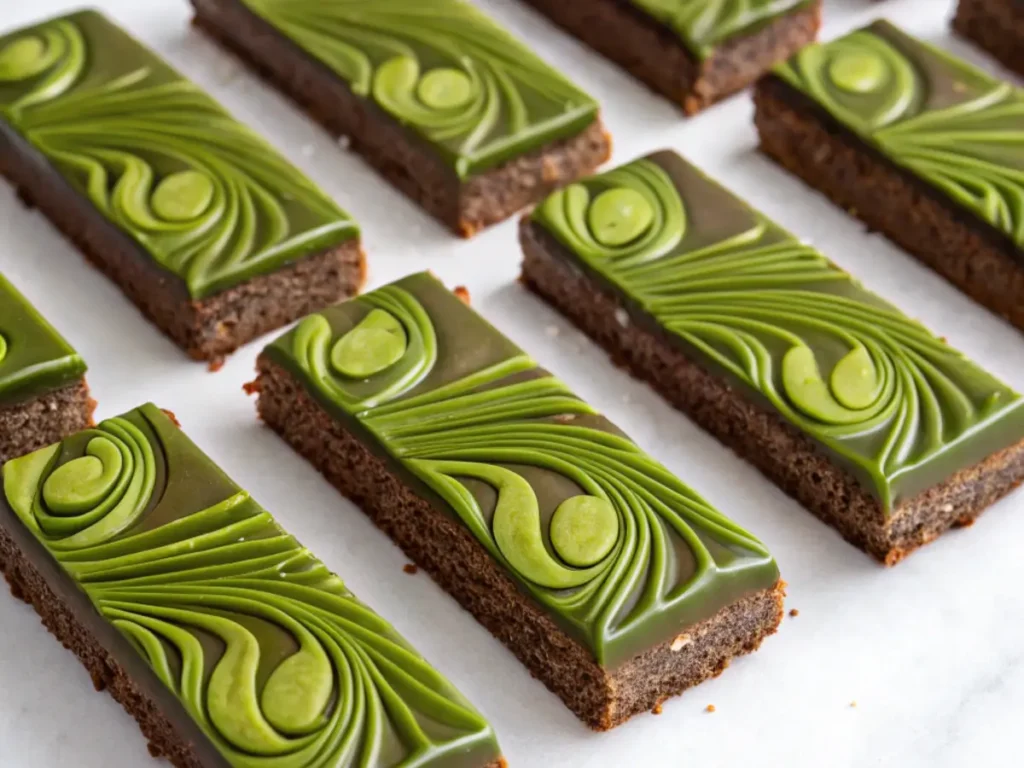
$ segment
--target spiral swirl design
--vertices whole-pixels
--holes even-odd
[[[317,315],[267,349],[271,357],[294,370],[320,401],[356,419],[411,473],[435,492],[490,553],[604,663],[616,663],[671,636],[685,621],[706,618],[706,590],[735,583],[770,588],[779,574],[762,544],[723,516],[620,433],[559,381],[547,374],[427,274],[414,276]],[[329,366],[329,349],[365,317],[386,305],[401,322],[410,340],[404,356],[390,368],[357,383]]]
[[[233,767],[308,768],[375,764],[373,756],[387,754],[393,765],[447,765],[458,756],[479,753],[481,765],[499,754],[490,728],[471,706],[377,615],[359,602],[335,575],[273,521],[270,515],[223,475],[154,406],[146,406],[50,448],[11,462],[3,470],[5,494],[12,508],[88,595],[99,611],[131,641]]]
[[[5,77],[17,81],[20,93],[8,104],[0,103],[3,117],[39,149],[106,217],[135,240],[162,267],[183,280],[193,298],[201,299],[294,260],[358,236],[356,226],[330,199],[253,132],[232,118],[217,102],[94,12],[81,12],[0,43],[0,83]],[[121,52],[116,62],[104,58],[103,46],[117,47]]]
[[[1020,397],[922,327],[867,291],[818,253],[745,206],[672,153],[660,153],[556,193],[537,210],[533,217],[584,262],[606,278],[699,356],[733,379],[766,399],[784,418],[858,468],[888,510],[899,494],[901,477],[941,456],[1005,414],[1019,412]],[[680,188],[688,189],[692,218],[707,220],[716,211],[716,239],[709,237],[709,227],[684,227],[685,215],[672,216],[672,232],[650,231],[617,248],[599,247],[579,229],[588,212],[568,201],[586,202],[597,190],[605,194],[617,184],[657,199],[659,210],[687,206]],[[729,228],[721,225],[728,205],[736,213]],[[673,241],[669,250],[654,245]]]
[[[1024,246],[1024,115],[1024,91],[1004,83],[938,49],[907,36],[888,23],[881,22],[826,44],[808,46],[775,72],[892,159],[1013,240],[1018,246]]]
[[[708,57],[717,46],[735,36],[808,4],[810,0],[628,0],[674,30],[687,45],[692,52],[702,57]]]
[[[470,4],[459,0],[436,0],[428,4],[413,0],[243,0],[246,5],[343,78],[357,95],[367,97],[434,145],[464,179],[515,156],[536,149],[559,138],[574,135],[596,119],[597,104]]]

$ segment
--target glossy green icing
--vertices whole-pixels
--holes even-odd
[[[462,0],[303,0],[242,0],[247,6],[346,81],[355,94],[373,100],[376,105],[424,138],[463,179],[564,137],[575,135],[596,120],[599,105],[481,12]]]
[[[709,57],[716,47],[739,35],[747,34],[768,23],[803,6],[808,6],[812,0],[627,0],[675,31],[692,53],[701,58]]]
[[[463,523],[481,544],[562,627],[591,649],[598,661],[611,667],[679,633],[681,628],[706,618],[747,593],[773,586],[779,571],[764,546],[709,505],[425,272],[309,317],[265,350],[270,359],[289,370],[326,409],[363,436],[441,510]],[[404,355],[391,366],[363,380],[340,376],[329,363],[332,346],[377,310],[387,311],[403,325],[408,342]]]
[[[468,702],[383,620],[356,599],[327,567],[275,523],[271,516],[219,470],[161,411],[149,404],[3,467],[4,495],[10,507],[91,600],[98,612],[125,635],[231,765],[246,768],[318,768],[365,765],[480,767],[500,755],[492,730]]]
[[[617,294],[640,322],[666,330],[687,355],[696,358],[809,435],[862,482],[887,510],[1024,438],[1024,403],[1020,396],[858,283],[822,256],[718,186],[673,152],[661,152],[556,192],[532,215],[581,265]],[[587,207],[609,189],[629,188],[645,197],[655,213],[651,226],[634,240],[617,247],[602,246],[587,224]]]
[[[356,225],[330,199],[251,130],[235,120],[218,103],[97,12],[83,11],[0,37],[0,117],[48,159],[67,181],[165,270],[181,279],[192,297],[198,300],[358,235]]]
[[[7,279],[0,275],[0,407],[33,398],[71,384],[81,379],[86,371],[86,364],[74,350]]]
[[[808,46],[774,72],[898,165],[902,166],[1012,240],[1019,247],[1024,246],[1024,91],[999,80],[937,48],[910,37],[887,22],[881,21],[829,43]]]

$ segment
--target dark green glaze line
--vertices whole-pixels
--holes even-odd
[[[937,48],[916,40],[887,22],[881,21],[829,43],[808,46],[774,72],[888,157],[1009,238],[1019,248],[1024,246],[1024,91],[999,80]]]
[[[71,384],[81,379],[86,372],[86,364],[75,351],[4,276],[0,273],[0,407],[33,398]]]
[[[562,138],[576,135],[597,118],[598,104],[481,12],[462,0],[319,0],[242,0],[247,6],[347,82],[356,95],[367,98],[430,143],[463,179]]]
[[[388,455],[440,509],[465,525],[480,543],[563,628],[590,648],[599,662],[612,667],[669,638],[750,592],[772,587],[780,574],[763,544],[719,513],[426,273],[415,275],[309,318],[265,350],[270,359],[287,368],[326,409],[371,438],[371,447]],[[377,349],[357,342],[369,326],[402,336],[400,348],[387,341],[389,363],[382,365]],[[351,375],[350,370],[370,360],[374,363],[367,375]]]
[[[198,300],[358,236],[357,226],[324,193],[252,131],[231,117],[215,100],[97,12],[83,11],[0,37],[0,116],[44,155],[75,189],[87,197],[99,212],[128,235],[165,270],[183,280],[191,296]]]
[[[664,151],[569,187],[549,197],[533,214],[533,221],[546,229],[581,265],[597,275],[652,324],[667,331],[688,355],[701,361],[810,436],[859,479],[887,510],[1024,438],[1024,410],[1020,396],[887,303],[871,293],[813,249],[756,212],[673,153]]]
[[[716,48],[734,38],[751,33],[779,18],[811,4],[809,0],[627,0],[674,31],[693,54],[702,59],[711,56]]]
[[[229,763],[240,768],[317,768],[378,765],[479,768],[501,755],[490,727],[468,702],[385,622],[351,594],[345,585],[204,455],[160,410],[149,404],[3,467],[4,494],[14,512],[89,597],[99,612],[129,639]]]

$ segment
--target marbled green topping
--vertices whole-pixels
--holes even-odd
[[[419,274],[309,317],[265,352],[299,378],[312,395],[338,418],[366,430],[403,471],[432,491],[439,508],[460,521],[557,622],[592,650],[599,662],[613,666],[679,633],[680,628],[701,620],[751,591],[771,587],[779,577],[776,565],[760,542],[725,518],[427,274]],[[335,345],[382,312],[402,326],[407,342],[401,357],[368,378],[349,378],[330,361]]]
[[[82,378],[87,370],[84,361],[44,318],[34,309],[20,292],[0,274],[0,407],[27,400],[71,384]]]
[[[477,768],[500,755],[491,729],[454,688],[430,666],[378,616],[358,601],[334,575],[204,456],[159,410],[150,404],[3,467],[4,496],[15,513],[90,598],[99,613],[121,631],[178,699],[230,765],[247,768],[316,768],[378,765]]]
[[[105,216],[131,238],[162,267],[184,281],[193,299],[205,297],[357,236],[358,230],[346,214],[256,134],[230,116],[218,103],[96,12],[81,12],[0,38],[0,116],[38,150]]]
[[[904,167],[1022,247],[1024,243],[1024,90],[1000,81],[949,54],[906,35],[885,21],[877,23],[826,44],[810,45],[774,71],[898,165]]]
[[[672,152],[662,152],[557,192],[542,203],[533,216],[568,252],[615,290],[630,309],[669,332],[687,355],[698,359],[815,439],[875,495],[886,510],[1024,438],[1024,408],[1018,395],[900,312],[869,292],[809,246],[803,244],[715,184]],[[613,190],[628,190],[644,199],[654,213],[652,225],[629,242],[604,246],[590,225],[589,210]]]
[[[674,31],[693,54],[702,58],[709,56],[715,48],[734,37],[746,34],[799,8],[810,4],[811,0],[628,0]]]
[[[575,135],[597,118],[597,104],[495,23],[464,0],[284,0],[242,0],[250,8],[345,80],[356,94],[370,100],[429,142],[463,179],[563,137]]]

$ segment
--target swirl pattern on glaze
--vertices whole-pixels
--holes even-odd
[[[574,135],[596,119],[596,103],[494,22],[463,0],[436,0],[427,4],[414,0],[243,0],[244,4],[345,80],[357,95],[372,99],[379,107],[426,139],[452,164],[462,179],[560,138]]]
[[[911,38],[889,24],[880,22],[832,42],[808,46],[774,72],[895,161],[1007,236],[1018,246],[1024,246],[1024,91],[992,77],[938,49]]]
[[[478,713],[383,620],[353,597],[344,584],[244,492],[225,477],[154,406],[147,406],[8,464],[3,471],[5,495],[12,509],[88,595],[100,613],[124,634],[230,763],[241,768],[313,768],[364,765],[470,765],[466,755],[478,755],[477,766],[498,755],[491,730]]]
[[[356,236],[358,230],[345,213],[255,133],[234,119],[214,100],[96,13],[84,12],[0,40],[0,115],[50,160],[101,213],[142,247],[159,265],[184,281],[192,298],[200,299]]]
[[[888,511],[899,496],[898,479],[918,467],[941,458],[953,445],[1022,404],[1019,397],[921,326],[863,288],[813,248],[800,242],[699,174],[677,156],[666,151],[556,192],[537,209],[533,219],[664,328],[732,379],[764,397],[780,415],[858,469]],[[674,211],[671,217],[662,216],[634,241],[615,248],[602,247],[588,227],[587,207],[591,198],[619,188],[635,190],[660,211]],[[687,205],[678,183],[690,189],[693,211],[680,213]],[[688,228],[687,216],[703,222]]]
[[[734,37],[773,20],[802,6],[809,5],[810,0],[628,0],[634,5],[639,7],[676,32],[693,53],[703,58],[711,55],[715,47]]]
[[[458,342],[451,339],[451,330],[434,328],[440,309],[427,310],[420,298],[441,295],[453,329],[484,323],[428,275],[416,275],[307,320],[270,349],[277,360],[289,360],[319,399],[357,419],[409,472],[430,488],[488,551],[605,664],[615,664],[678,633],[679,627],[711,615],[700,611],[708,590],[736,580],[732,600],[751,589],[772,587],[779,575],[772,559],[758,540],[728,520],[521,351],[464,367],[459,359],[489,345],[487,340]],[[387,369],[365,379],[349,378],[330,365],[331,349],[367,313],[386,307],[402,323],[411,339],[404,356]],[[483,334],[492,340],[498,333],[487,326]]]

